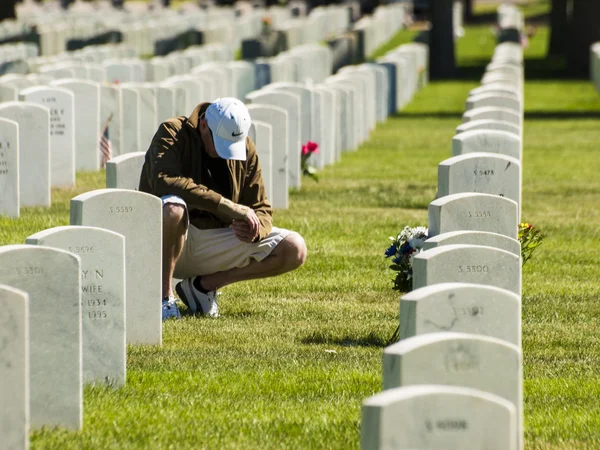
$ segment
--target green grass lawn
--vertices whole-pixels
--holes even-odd
[[[382,256],[390,237],[406,225],[426,225],[428,204],[436,193],[437,163],[451,156],[450,141],[460,121],[468,91],[477,85],[476,79],[432,83],[421,91],[407,109],[378,127],[360,150],[343,154],[341,162],[322,171],[319,184],[305,178],[302,190],[291,194],[291,208],[275,213],[275,224],[299,231],[305,238],[310,252],[306,265],[297,271],[277,278],[234,285],[223,289],[220,319],[187,318],[164,323],[163,347],[129,347],[127,387],[117,390],[100,387],[85,389],[84,429],[78,433],[49,429],[33,431],[32,449],[170,449],[302,449],[346,449],[359,447],[361,401],[381,390],[381,358],[383,347],[397,325],[398,295],[391,290],[393,275]],[[528,449],[600,449],[600,297],[598,257],[600,250],[600,188],[598,143],[600,139],[600,98],[588,81],[543,80],[526,82],[523,218],[541,227],[548,237],[523,272],[523,340],[525,388],[525,436]],[[104,172],[95,174],[78,174],[78,189],[53,192],[54,206],[50,209],[25,209],[20,220],[0,219],[0,244],[22,243],[28,235],[49,227],[68,224],[68,200],[81,192],[103,186]],[[459,62],[475,74],[478,61],[489,60],[494,46],[487,27],[469,28],[457,46]],[[529,57],[538,59],[545,49],[544,32],[533,38]]]

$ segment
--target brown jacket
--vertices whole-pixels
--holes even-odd
[[[249,208],[253,209],[261,223],[260,240],[265,237],[272,231],[272,208],[267,198],[255,145],[248,136],[246,143],[247,157],[245,161],[226,160],[231,176],[231,199],[227,199],[217,192],[210,190],[202,184],[201,173],[201,152],[203,145],[198,128],[199,114],[205,111],[210,103],[202,103],[196,107],[188,119],[183,116],[172,118],[161,124],[151,143],[150,147],[146,154],[139,185],[139,190],[159,197],[170,194],[181,197],[188,205],[191,223],[198,228],[205,229],[228,227],[234,219],[244,219]]]

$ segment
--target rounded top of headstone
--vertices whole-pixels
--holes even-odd
[[[439,163],[439,166],[448,166],[473,159],[501,160],[504,161],[509,165],[513,164],[520,165],[519,160],[513,157],[503,154],[498,153],[482,152],[473,152],[471,153],[467,153],[451,157]],[[466,132],[458,136],[461,136],[470,132]]]
[[[468,387],[445,385],[422,384],[420,385],[412,385],[388,389],[373,396],[366,399],[363,403],[364,406],[375,406],[383,407],[411,398],[429,396],[462,396],[475,398],[500,404],[505,408],[510,410],[516,412],[515,406],[512,402],[497,395],[477,389]]]
[[[455,282],[449,283],[441,283],[416,289],[407,293],[401,297],[401,300],[418,301],[436,294],[450,293],[460,293],[462,291],[466,291],[475,292],[482,297],[491,294],[499,294],[503,296],[513,298],[515,301],[520,302],[520,298],[516,293],[495,286],[475,284]]]
[[[481,342],[490,345],[511,349],[516,352],[520,353],[520,349],[518,346],[501,339],[488,336],[464,333],[456,332],[445,332],[428,333],[419,335],[404,339],[396,343],[389,346],[384,349],[384,355],[401,355],[409,353],[417,349],[450,341],[477,342]]]
[[[513,206],[517,208],[517,203],[513,200],[503,197],[497,195],[481,193],[458,193],[441,197],[431,202],[429,206],[443,206],[450,203],[457,201],[475,199],[487,200],[490,204],[502,204],[502,203],[515,205]]]

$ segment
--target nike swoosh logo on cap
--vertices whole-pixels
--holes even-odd
[[[233,132],[232,131],[232,136],[235,137],[241,136],[243,133],[244,132],[237,133],[237,134]]]

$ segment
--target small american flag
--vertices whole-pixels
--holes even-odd
[[[112,113],[107,120],[104,126],[100,136],[99,146],[101,162],[101,167],[104,168],[106,167],[106,162],[110,160],[112,156],[112,146],[109,135],[109,126],[113,116]]]

